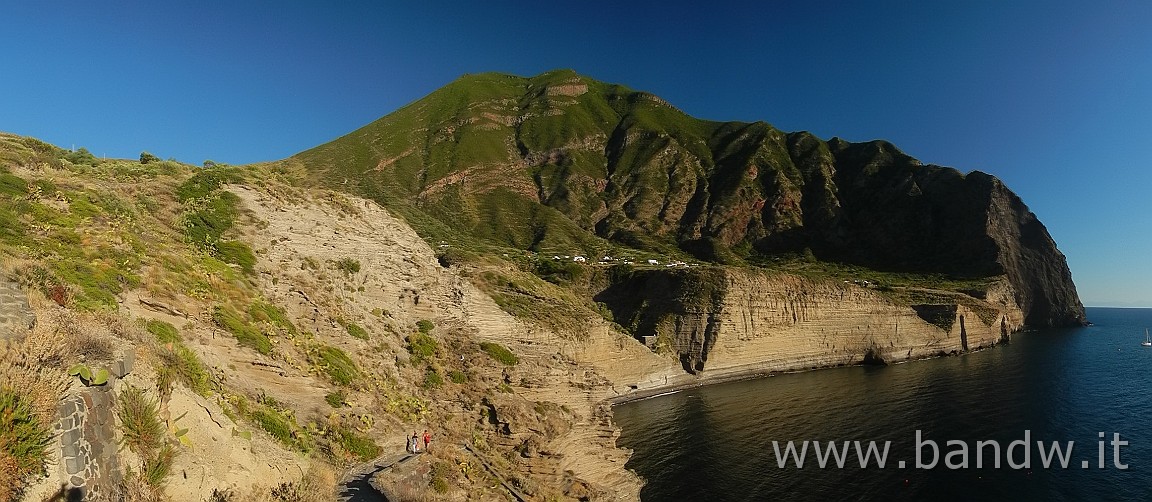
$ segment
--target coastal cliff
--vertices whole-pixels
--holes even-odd
[[[595,298],[611,308],[615,320],[658,353],[672,354],[687,373],[703,375],[783,371],[868,363],[882,363],[960,353],[1006,341],[1024,326],[1024,316],[1004,278],[992,284],[982,298],[948,291],[905,287],[878,287],[855,281],[816,279],[790,274],[718,267],[699,270],[642,270],[620,273]]]

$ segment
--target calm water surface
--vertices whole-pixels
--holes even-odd
[[[700,388],[615,407],[615,420],[624,429],[619,443],[636,451],[628,466],[649,481],[641,494],[646,502],[694,500],[950,500],[1152,500],[1152,348],[1140,347],[1145,327],[1152,327],[1152,309],[1088,308],[1094,327],[1018,333],[1010,344],[970,354],[890,366],[829,369]],[[855,441],[891,441],[886,468],[860,468],[854,448],[844,469],[818,467],[810,445],[804,468],[779,468],[772,441]],[[1042,468],[1035,442],[1075,441],[1069,468]],[[1105,468],[1098,467],[1098,432],[1117,433],[1130,444],[1120,450],[1126,471],[1113,466],[1113,446],[1106,444]],[[934,469],[916,469],[916,431],[939,444],[940,456]],[[1031,468],[1013,469],[1007,465],[1007,445],[1022,438],[1030,430]],[[969,448],[967,469],[948,469],[943,457],[959,447],[946,445],[947,440],[964,440]],[[993,469],[991,448],[985,448],[984,468],[976,468],[975,441],[998,440],[1002,467]],[[932,461],[931,448],[923,447],[923,463]],[[1023,448],[1017,448],[1014,461],[1024,461]],[[906,469],[897,468],[897,461],[906,460]]]

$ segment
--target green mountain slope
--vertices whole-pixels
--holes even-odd
[[[1084,316],[1062,254],[1028,208],[996,179],[983,173],[963,174],[953,169],[922,164],[886,142],[851,143],[836,139],[827,142],[805,132],[784,133],[766,123],[712,122],[692,118],[654,95],[596,81],[563,69],[528,78],[499,74],[468,75],[407,106],[337,140],[300,153],[286,162],[302,166],[312,182],[375,198],[403,216],[428,239],[470,239],[544,252],[586,253],[615,246],[662,252],[685,252],[707,261],[736,264],[769,262],[784,256],[801,256],[894,272],[939,273],[967,279],[1009,275],[1033,325],[1080,323]]]

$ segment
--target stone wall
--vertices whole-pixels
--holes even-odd
[[[0,280],[0,347],[10,340],[18,341],[23,339],[26,334],[35,324],[36,320],[35,315],[30,306],[26,295],[17,283],[5,280]]]
[[[66,397],[60,405],[57,431],[59,435],[66,489],[88,500],[103,500],[116,493],[122,477],[117,456],[117,442],[115,432],[114,405],[114,380],[110,380],[106,385],[88,387]]]

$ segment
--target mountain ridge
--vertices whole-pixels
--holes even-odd
[[[852,143],[836,138],[825,141],[807,132],[784,133],[765,122],[722,122],[693,119],[656,95],[594,80],[564,69],[527,78],[495,73],[468,75],[341,138],[300,153],[283,162],[301,165],[313,183],[373,198],[405,216],[427,239],[448,241],[469,238],[543,253],[576,249],[626,253],[632,250],[688,255],[710,262],[735,264],[762,263],[784,256],[808,256],[820,261],[869,267],[878,271],[940,274],[973,279],[1008,275],[1032,326],[1083,324],[1083,311],[1064,258],[1041,223],[1020,199],[992,175],[921,163],[885,140]]]

